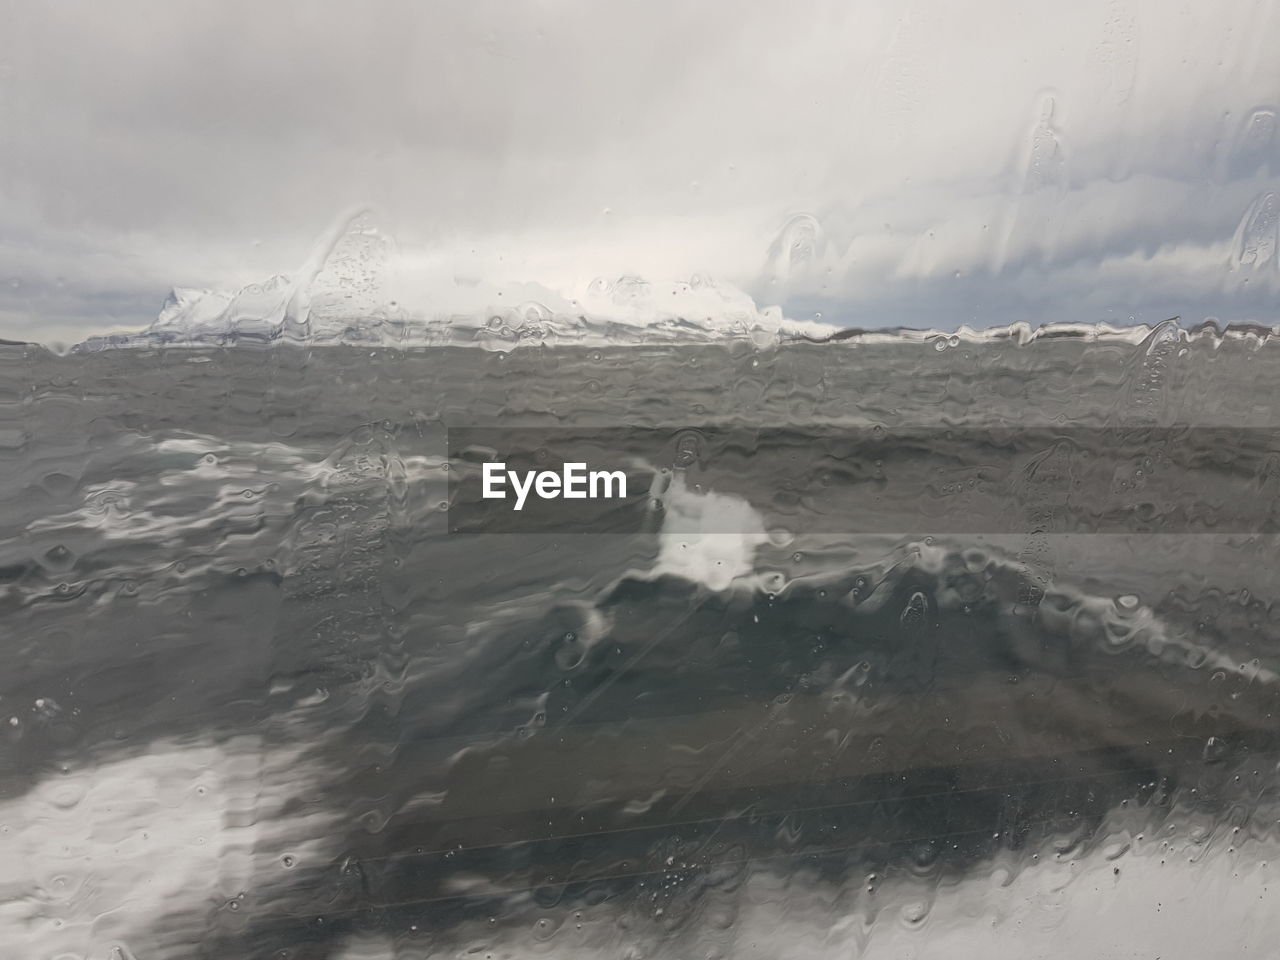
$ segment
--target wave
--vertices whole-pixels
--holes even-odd
[[[323,903],[325,937],[357,939],[374,931],[363,918],[458,945],[552,917],[597,917],[602,906],[661,936],[701,936],[715,929],[704,915],[724,899],[761,902],[780,885],[845,902],[850,912],[907,903],[910,930],[960,885],[981,885],[994,874],[1016,890],[1085,868],[1097,880],[1146,876],[1157,860],[1227,856],[1245,842],[1274,848],[1275,798],[1259,784],[1259,765],[1273,754],[1276,675],[1228,636],[1248,632],[1246,609],[1212,641],[1193,622],[1206,605],[1190,596],[1154,605],[1042,580],[1020,560],[962,544],[911,543],[870,562],[830,562],[819,575],[775,587],[763,571],[724,587],[663,566],[626,574],[597,593],[554,599],[542,590],[471,620],[466,644],[446,644],[412,665],[379,709],[395,713],[397,739],[370,746],[364,723],[317,746],[316,769],[335,770],[349,756],[377,757],[376,776],[359,764],[327,782],[324,806],[342,812],[376,792],[377,816],[331,838],[327,866],[298,876],[279,914],[259,916],[247,937],[272,944],[302,943]]]
[[[956,893],[995,890],[999,905],[1047,883],[1110,890],[1143,909],[1166,857],[1173,891],[1206,875],[1172,870],[1173,859],[1210,860],[1225,892],[1235,849],[1274,849],[1277,659],[1272,537],[1171,537],[1050,534],[921,538],[787,533],[767,522],[767,479],[741,490],[689,473],[671,478],[659,530],[555,548],[518,536],[503,544],[444,534],[441,466],[390,428],[262,442],[209,432],[121,433],[82,474],[82,501],[25,521],[10,545],[9,610],[74,619],[30,658],[29,700],[6,699],[10,762],[32,788],[0,805],[0,818],[38,824],[0,839],[13,865],[0,879],[12,906],[0,911],[0,936],[70,952],[109,942],[163,957],[202,937],[226,956],[338,956],[343,946],[392,929],[458,952],[485,939],[500,946],[530,928],[571,944],[581,921],[654,946],[721,935],[755,943],[785,888],[797,931],[831,928],[829,946],[852,947],[867,938],[877,910],[902,909],[902,930],[959,923]],[[1134,362],[1134,395],[1164,389],[1166,356],[1183,335],[1171,325],[1153,331]],[[94,764],[66,771],[48,767],[58,737],[77,725]],[[133,900],[98,868],[107,857],[155,894]],[[168,803],[165,830],[151,833],[155,806],[126,795],[130,783]],[[60,677],[87,659],[107,682],[63,684]],[[897,927],[879,923],[875,937],[892,949]],[[122,720],[113,704],[138,705]]]

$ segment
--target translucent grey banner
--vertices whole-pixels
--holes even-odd
[[[450,532],[593,534],[672,530],[703,533],[751,533],[775,527],[794,532],[963,534],[1062,533],[1268,533],[1280,531],[1280,430],[1220,427],[995,427],[759,429],[714,426],[679,429],[627,428],[450,428]]]

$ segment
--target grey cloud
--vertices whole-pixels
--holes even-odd
[[[10,7],[0,33],[7,73],[0,158],[0,322],[12,336],[149,322],[170,285],[235,286],[295,269],[334,213],[354,203],[372,203],[408,258],[495,281],[538,282],[567,293],[596,274],[713,274],[787,310],[891,324],[991,322],[1070,312],[1098,318],[1182,304],[1182,311],[1265,319],[1267,296],[1278,292],[1265,196],[1280,189],[1275,107],[1280,100],[1280,10],[1239,0],[1177,11],[1153,0],[1091,2],[1034,10],[1008,0],[959,5],[866,3],[446,4],[261,4],[199,0],[165,5],[68,3]],[[783,225],[799,214],[812,216],[822,253],[795,265],[778,251]],[[1230,258],[1240,232],[1257,234],[1246,286]],[[970,290],[974,316],[945,321],[959,285]]]

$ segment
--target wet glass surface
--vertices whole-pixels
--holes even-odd
[[[1277,837],[1275,534],[1268,509],[1238,512],[1239,490],[1223,499],[1224,529],[1185,513],[1183,491],[1245,486],[1270,505],[1280,438],[1257,398],[1280,374],[1269,344],[1151,336],[1139,344],[1047,339],[1030,344],[713,346],[640,348],[380,349],[235,346],[54,354],[34,347],[5,348],[6,383],[26,386],[9,431],[4,610],[11,652],[3,692],[7,935],[35,955],[48,944],[87,955],[186,956],[193,944],[220,956],[682,955],[897,955],[897,951],[1099,951],[1134,942],[1254,945],[1269,929],[1270,861]],[[450,533],[448,423],[555,437],[582,421],[608,464],[636,433],[671,440],[649,526],[621,532]],[[843,484],[893,519],[834,528],[793,505]],[[995,534],[960,519],[1011,473],[1017,515]],[[759,438],[753,449],[709,442],[690,459],[689,423]],[[877,448],[869,480],[832,437]],[[821,422],[832,428],[813,469],[795,467]],[[753,383],[759,398],[747,407],[723,383]]]
[[[0,960],[424,960],[428,958],[888,958],[1265,957],[1280,938],[1280,270],[1279,5],[1239,1],[1185,9],[1119,0],[1036,11],[994,0],[953,10],[888,4],[383,6],[362,9],[193,2],[146,9],[126,3],[9,8],[0,20]],[[619,492],[571,497],[570,464],[607,473]]]

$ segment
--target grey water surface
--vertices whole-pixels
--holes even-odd
[[[0,958],[885,957],[1263,956],[1280,932],[1276,876],[1280,671],[1280,354],[1271,342],[1167,334],[1136,343],[1116,339],[593,346],[522,345],[512,350],[248,343],[56,354],[28,344],[0,347],[0,626]],[[547,513],[511,533],[503,518],[461,513],[448,434],[481,429],[590,442],[601,460],[623,462],[643,436],[645,495],[572,530]]]

